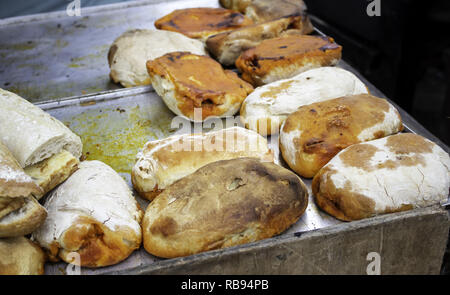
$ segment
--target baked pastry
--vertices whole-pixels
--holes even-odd
[[[150,203],[144,216],[143,223],[144,248],[152,255],[168,258],[191,255],[201,252],[233,246],[272,237],[284,231],[297,221],[306,209],[308,201],[308,190],[299,177],[292,172],[278,165],[268,162],[262,162],[254,158],[242,158],[213,162],[199,169],[194,173],[181,179],[170,186]]]
[[[433,205],[447,200],[449,194],[450,174],[450,159],[448,154],[436,144],[418,135],[409,133],[403,133],[364,143],[353,145],[343,150],[325,166],[320,171],[313,179],[312,188],[316,202],[321,209],[341,220],[348,221],[371,217],[376,215],[413,209]]]
[[[44,273],[45,254],[40,248],[25,237],[16,237],[14,238],[8,238],[0,239],[0,275],[43,275]]]
[[[330,160],[340,151],[350,145],[383,137],[402,131],[403,127],[400,116],[396,108],[384,99],[379,98],[366,94],[361,94],[333,99],[300,107],[297,111],[288,116],[280,132],[280,148],[283,158],[292,170],[304,177],[311,178]]]
[[[126,32],[116,39],[109,49],[108,58],[110,69],[110,77],[115,83],[119,83],[126,87],[132,87],[150,84],[150,79],[147,72],[145,64],[147,60],[154,59],[170,52],[179,51],[185,51],[201,55],[206,55],[204,44],[200,41],[189,38],[179,33],[162,30],[156,30],[134,29]]]
[[[267,22],[253,25],[211,36],[206,41],[206,45],[209,52],[222,64],[228,66],[234,65],[236,60],[242,52],[258,45],[264,40],[279,37],[288,34],[299,34],[299,35],[311,33],[313,28],[306,16],[294,15]]]
[[[273,155],[268,146],[267,140],[261,136],[254,132],[240,127],[234,127],[201,134],[192,134],[176,135],[160,140],[148,142],[137,156],[137,161],[132,171],[131,176],[132,182],[134,187],[141,197],[152,200],[170,185],[181,178],[194,172],[199,168],[209,163],[220,160],[224,160],[242,157],[253,157],[268,161],[273,161]]]
[[[44,194],[66,179],[77,167],[82,150],[82,144],[81,139],[62,123],[39,108],[17,95],[13,93],[0,89],[0,139],[10,151],[17,160],[22,168],[26,169],[31,166],[36,165],[40,168],[47,167],[45,174],[39,175],[33,172],[33,177],[37,177],[39,184],[43,179],[44,188],[43,194]]]
[[[255,47],[247,50],[242,53],[236,61],[236,66],[242,73],[242,78],[255,86],[259,86],[283,79],[289,78],[310,69],[326,66],[331,66],[337,64],[341,57],[342,47],[335,43],[333,39],[319,36],[299,35],[289,35],[281,37],[265,40]]]
[[[228,9],[236,10],[242,13],[245,13],[245,9],[252,3],[252,0],[219,0],[221,6]]]
[[[253,23],[250,19],[235,11],[221,8],[211,8],[206,7],[202,8],[195,8],[179,9],[155,21],[155,27],[159,29],[173,31],[181,33],[191,38],[200,39],[204,40],[209,36],[222,32],[235,29],[249,25]]]
[[[40,194],[43,190],[25,173],[16,160],[6,147],[0,141],[0,238],[22,236],[30,233],[39,226],[44,220],[46,216],[46,210],[31,196],[34,194]]]
[[[278,133],[280,126],[290,114],[296,111],[299,107],[313,103],[344,96],[368,93],[367,87],[352,73],[343,69],[335,67],[323,67],[315,69],[309,70],[291,78],[277,81],[257,88],[245,99],[241,107],[240,114],[240,118],[245,127],[256,131],[263,135],[269,135],[273,132]]]
[[[59,258],[71,264],[72,251],[80,254],[80,265],[86,267],[101,267],[115,264],[125,259],[135,250],[139,248],[141,241],[141,233],[140,222],[143,214],[125,181],[110,167],[100,161],[85,161],[80,163],[79,168],[67,181],[62,184],[49,195],[44,205],[48,212],[48,216],[43,225],[33,232],[32,238],[36,241],[48,252],[50,259],[55,260]]]
[[[169,109],[176,114],[187,118],[191,120],[200,121],[212,116],[222,117],[231,116],[238,112],[242,102],[245,98],[253,89],[253,87],[238,77],[236,73],[228,70],[224,70],[219,63],[209,57],[191,54],[187,52],[173,52],[153,60],[147,61],[147,67],[153,88],[162,98]],[[196,119],[194,115],[194,108],[201,108],[201,116]]]

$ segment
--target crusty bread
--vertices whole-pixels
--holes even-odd
[[[100,161],[85,161],[80,163],[79,168],[72,176],[49,195],[44,205],[48,212],[48,216],[43,225],[34,232],[32,237],[48,252],[51,259],[55,260],[59,257],[68,263],[72,262],[70,252],[79,253],[81,266],[90,267],[100,267],[115,264],[127,258],[134,250],[139,248],[141,241],[141,232],[140,223],[142,216],[142,212],[124,180],[110,167]]]
[[[279,37],[285,34],[307,34],[312,32],[313,28],[307,18],[307,17],[299,15],[292,15],[290,16],[267,22],[253,25],[211,36],[206,41],[206,45],[210,53],[222,64],[228,66],[234,65],[236,60],[240,55],[244,51],[258,45],[264,40]]]
[[[343,69],[335,67],[322,67],[304,72],[292,78],[281,80],[256,88],[244,101],[241,107],[240,114],[241,121],[246,127],[256,131],[263,135],[270,135],[274,130],[277,134],[281,125],[290,114],[296,111],[299,107],[313,103],[344,96],[368,93],[367,87],[352,73]]]
[[[252,24],[253,22],[242,14],[232,10],[221,8],[216,8],[202,7],[200,8],[190,8],[174,10],[173,12],[155,21],[155,27],[159,29],[173,31],[181,33],[191,38],[206,40],[206,38],[212,35],[226,31],[235,29]]]
[[[348,221],[366,218],[381,214],[401,211],[433,205],[447,200],[449,194],[450,174],[450,159],[448,154],[436,144],[418,135],[408,133],[404,133],[364,143],[353,145],[342,151],[325,166],[320,171],[313,179],[312,188],[317,205],[330,214],[341,220]]]
[[[108,58],[110,69],[110,77],[116,83],[120,83],[125,87],[131,87],[150,84],[150,79],[147,72],[145,64],[147,60],[151,60],[170,52],[179,51],[184,51],[202,55],[206,55],[204,44],[200,41],[189,38],[179,33],[162,30],[156,30],[134,29],[126,32],[116,39],[109,49]]]
[[[268,161],[273,161],[273,155],[268,147],[267,140],[253,131],[238,127],[234,127],[201,134],[195,134],[175,135],[165,139],[150,142],[146,143],[141,153],[138,154],[138,159],[131,173],[133,186],[142,197],[147,199],[152,200],[160,193],[170,185],[181,178],[190,174],[199,168],[209,163],[221,160],[243,157],[253,157]]]
[[[13,93],[0,89],[0,139],[8,148],[23,168],[27,166],[35,164],[60,152],[64,149],[71,153],[77,158],[81,157],[82,147],[81,139],[62,123],[34,105],[17,95]]]
[[[238,112],[242,102],[249,93],[253,90],[252,86],[239,78],[236,73],[228,70],[224,70],[219,63],[209,57],[191,54],[186,52],[173,52],[153,60],[147,61],[147,67],[153,87],[162,98],[169,109],[176,114],[192,120],[200,121],[212,116],[222,117],[231,116]],[[194,108],[201,108],[201,118],[195,118]]]
[[[279,0],[275,1],[271,0],[253,0],[246,6],[244,2],[239,7],[245,7],[245,15],[251,19],[256,23],[259,23],[268,21],[291,15],[306,15],[307,8],[305,4],[302,0]]]
[[[259,86],[283,79],[287,79],[310,69],[326,66],[332,66],[338,63],[341,57],[342,47],[336,44],[333,39],[319,36],[299,35],[288,35],[263,41],[258,45],[243,52],[236,61],[236,67],[241,71],[243,79],[255,86]]]
[[[43,275],[44,273],[45,254],[40,248],[25,237],[16,237],[14,238],[6,238],[0,239],[0,275]]]
[[[168,258],[191,255],[201,252],[228,247],[272,237],[284,231],[297,221],[306,209],[308,201],[308,193],[306,187],[298,176],[286,169],[273,163],[260,161],[254,158],[241,158],[210,163],[171,185],[148,206],[143,221],[144,248],[151,254]]]
[[[24,197],[24,203],[19,209],[15,210],[4,216],[0,220],[0,238],[7,237],[12,237],[23,236],[31,233],[43,223],[47,215],[47,211],[37,202],[35,198],[30,196],[31,197]]]
[[[24,170],[26,174],[32,177],[35,182],[41,187],[42,193],[37,194],[33,194],[38,200],[58,185],[66,180],[72,174],[78,169],[79,159],[75,158],[72,154],[64,150],[57,154],[34,165],[26,167]]]
[[[340,151],[350,145],[379,138],[400,132],[403,128],[402,122],[398,111],[386,100],[366,94],[361,94],[338,98],[308,105],[301,107],[287,118],[280,132],[280,148],[283,158],[289,166],[293,170],[301,176],[311,178],[330,160]]]

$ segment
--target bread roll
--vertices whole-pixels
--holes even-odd
[[[323,67],[307,71],[291,78],[278,81],[256,88],[244,101],[241,107],[240,114],[241,121],[246,127],[256,131],[263,135],[270,135],[274,130],[277,134],[281,125],[286,120],[287,116],[296,111],[299,107],[313,103],[344,96],[368,93],[367,87],[352,73],[343,69],[335,67]]]
[[[174,10],[173,12],[155,21],[155,27],[159,29],[173,31],[181,33],[191,38],[205,40],[208,36],[249,25],[253,23],[250,19],[235,11],[221,8],[215,8],[204,7],[200,8],[190,8]]]
[[[79,168],[70,178],[50,194],[44,205],[48,212],[48,217],[42,226],[35,231],[32,236],[43,248],[47,250],[51,259],[60,258],[68,263],[72,262],[70,253],[75,252],[79,254],[81,266],[90,267],[101,267],[115,264],[125,259],[135,250],[139,248],[141,241],[141,232],[140,223],[142,216],[142,212],[124,180],[110,167],[100,161],[85,161],[80,163]]]
[[[67,150],[76,158],[80,158],[82,150],[82,146],[81,139],[62,123],[34,105],[17,95],[13,93],[0,89],[0,139],[8,148],[23,168],[35,164],[56,154],[63,150]]]
[[[148,206],[143,221],[144,248],[151,254],[168,258],[191,255],[201,252],[233,246],[272,237],[284,231],[297,221],[306,209],[308,200],[307,190],[300,178],[290,171],[273,163],[263,162],[254,158],[241,158],[211,163],[201,168],[194,173],[181,179],[170,186],[162,193]]]
[[[398,111],[386,100],[366,94],[347,96],[308,105],[301,107],[287,118],[280,132],[280,149],[285,162],[299,175],[309,178],[314,176],[320,169],[340,151],[350,145],[379,138],[400,132],[403,128],[402,122]]]
[[[287,79],[310,69],[326,66],[332,66],[337,64],[341,58],[342,47],[335,43],[333,39],[319,36],[299,35],[289,35],[281,37],[265,40],[256,46],[243,52],[236,61],[236,67],[241,71],[243,79],[255,86],[259,86],[283,79]]]
[[[308,20],[307,16],[297,15],[292,15],[283,18],[259,24],[257,24],[226,32],[211,36],[206,41],[206,45],[210,53],[222,64],[228,66],[234,65],[240,54],[246,50],[256,46],[264,40],[279,37],[285,34],[307,34],[312,32],[313,28]]]
[[[147,67],[153,87],[162,98],[169,109],[176,114],[192,120],[201,121],[212,116],[222,117],[231,116],[238,112],[242,102],[245,98],[253,89],[253,87],[238,77],[237,74],[229,70],[224,70],[219,63],[209,57],[191,54],[186,52],[173,52],[147,62]],[[197,119],[195,115],[195,108],[201,109],[201,114]]]
[[[436,144],[418,135],[408,133],[404,133],[364,143],[353,145],[342,151],[325,166],[320,171],[313,179],[312,188],[318,206],[328,213],[341,220],[348,221],[371,217],[376,215],[429,206],[447,200],[449,194],[450,174],[450,159],[448,154]]]
[[[131,87],[150,84],[150,79],[146,67],[146,61],[154,59],[170,52],[181,51],[189,52],[200,55],[206,55],[204,44],[200,41],[189,38],[179,33],[162,30],[154,30],[135,29],[126,32],[116,39],[109,49],[108,58],[110,69],[110,77],[115,83],[119,83],[126,87]]]
[[[141,153],[138,154],[137,161],[132,171],[131,176],[133,185],[137,192],[144,198],[152,200],[167,187],[181,178],[194,172],[199,168],[209,163],[220,160],[224,160],[242,157],[253,157],[268,161],[273,161],[273,155],[268,147],[266,139],[254,132],[240,127],[234,127],[202,134],[193,134],[177,135],[164,139],[146,143]]]
[[[0,275],[43,275],[44,273],[45,254],[39,247],[24,237],[16,237],[14,238],[8,238],[0,239]]]
[[[307,8],[305,4],[302,0],[279,0],[275,1],[271,0],[252,0],[250,4],[245,7],[245,15],[256,23],[266,22],[272,20],[291,15],[306,15]]]

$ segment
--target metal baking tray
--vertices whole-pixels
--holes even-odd
[[[218,1],[197,0],[162,2],[154,1],[139,1],[82,9],[82,17],[70,17],[61,12],[0,20],[0,87],[15,92],[31,101],[63,122],[82,138],[84,146],[83,155],[88,160],[96,159],[103,161],[113,167],[128,183],[131,188],[130,173],[137,153],[147,141],[164,138],[176,132],[176,127],[172,128],[171,123],[174,116],[150,86],[124,89],[109,81],[109,69],[106,58],[108,49],[113,40],[126,30],[136,28],[153,28],[153,21],[177,8],[194,7],[218,7]],[[118,265],[96,269],[82,268],[82,274],[101,274],[114,273],[125,274],[142,267],[150,268],[169,263],[174,265],[186,258],[169,259],[161,259],[148,254],[142,247]],[[310,193],[309,205],[305,213],[297,223],[280,236],[287,237],[335,225],[341,222],[318,209],[315,204]],[[449,148],[425,129],[408,114],[398,107],[405,126],[405,131],[418,133],[435,142],[449,152]],[[366,84],[373,95],[380,97],[386,97],[343,60],[339,66],[353,72]],[[63,262],[46,264],[46,274],[65,274],[68,266]],[[285,165],[280,157],[276,138],[268,138],[279,163]],[[213,252],[228,251],[239,251],[244,245]],[[149,202],[137,197],[144,210]],[[203,257],[204,253],[188,257],[193,260]],[[310,192],[311,180],[303,179]]]

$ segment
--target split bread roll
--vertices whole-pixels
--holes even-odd
[[[194,172],[199,168],[205,165],[216,161],[244,157],[252,157],[271,162],[273,161],[273,155],[268,147],[267,140],[263,137],[252,131],[239,127],[234,127],[201,134],[192,134],[176,135],[160,140],[148,142],[137,156],[137,161],[132,171],[131,176],[132,182],[134,187],[141,197],[152,200],[170,185],[180,179]]]
[[[108,58],[110,69],[110,76],[113,81],[121,84],[125,87],[132,87],[150,84],[150,79],[145,65],[147,60],[151,60],[170,52],[181,51],[189,52],[200,55],[206,55],[204,44],[200,41],[189,38],[180,33],[163,30],[156,30],[135,29],[126,32],[116,39],[109,49]]]
[[[80,163],[79,168],[72,176],[49,195],[44,205],[48,212],[48,216],[43,225],[34,232],[32,238],[40,244],[48,252],[51,259],[55,261],[58,257],[71,264],[74,252],[80,255],[80,265],[86,267],[101,267],[116,264],[128,257],[133,251],[139,248],[142,239],[140,223],[143,214],[125,181],[110,167],[100,161],[85,161]]]
[[[312,188],[317,205],[328,213],[341,220],[348,221],[371,217],[376,215],[413,209],[433,205],[447,200],[449,194],[450,174],[450,159],[448,154],[436,144],[418,135],[405,133],[351,146],[342,151],[325,166],[320,171],[313,179]]]
[[[311,178],[329,161],[340,151],[350,145],[383,137],[402,131],[403,127],[399,112],[386,100],[365,94],[342,97],[301,107],[287,118],[280,132],[280,148],[283,158],[292,170],[301,176]]]
[[[259,86],[283,79],[289,78],[311,69],[327,66],[333,66],[337,64],[341,58],[342,51],[342,47],[334,42],[333,38],[319,36],[299,35],[294,34],[265,40],[258,45],[245,51],[240,55],[235,64],[242,74],[242,79],[250,83],[254,86]]]
[[[81,139],[62,123],[38,107],[34,105],[17,95],[13,93],[0,89],[0,139],[6,146],[17,160],[25,172],[29,172],[39,185],[42,185],[43,192],[36,198],[42,196],[69,177],[72,172],[76,170],[82,151],[82,144]]]
[[[173,52],[153,60],[147,61],[147,68],[151,81],[152,85],[156,92],[163,100],[169,109],[173,112],[178,115],[194,121],[201,121],[211,117],[222,117],[231,116],[238,112],[242,102],[253,89],[251,85],[239,78],[237,74],[229,70],[224,70],[220,64],[212,58],[193,54],[186,52]],[[196,109],[201,112],[196,114]]]
[[[313,28],[311,25],[307,16],[301,15],[291,15],[276,20],[244,27],[239,29],[218,34],[211,36],[206,40],[206,45],[209,52],[222,64],[226,66],[232,66],[240,55],[244,51],[258,45],[264,40],[279,37],[288,34],[307,34],[312,32]]]
[[[241,158],[211,163],[199,169],[194,173],[181,179],[170,186],[149,204],[143,220],[144,246],[147,252],[156,256],[170,258],[190,255],[205,251],[229,247],[268,238],[281,233],[287,229],[299,219],[306,209],[308,201],[308,190],[299,177],[289,170],[270,162],[263,162],[254,158]]]
[[[44,271],[45,255],[41,248],[36,245],[26,238],[24,237],[16,237],[14,238],[8,238],[0,239],[0,275],[43,275]]]
[[[17,161],[5,146],[0,141],[0,238],[21,236],[29,234],[42,224],[47,215],[46,211],[31,195],[43,193],[41,189],[23,170]]]
[[[322,67],[307,71],[289,79],[280,80],[257,88],[245,99],[241,107],[240,114],[242,123],[248,128],[258,132],[263,135],[271,135],[273,132],[278,133],[281,125],[291,113],[295,112],[299,107],[310,104],[344,96],[368,93],[367,87],[352,73],[343,69],[335,67]]]

